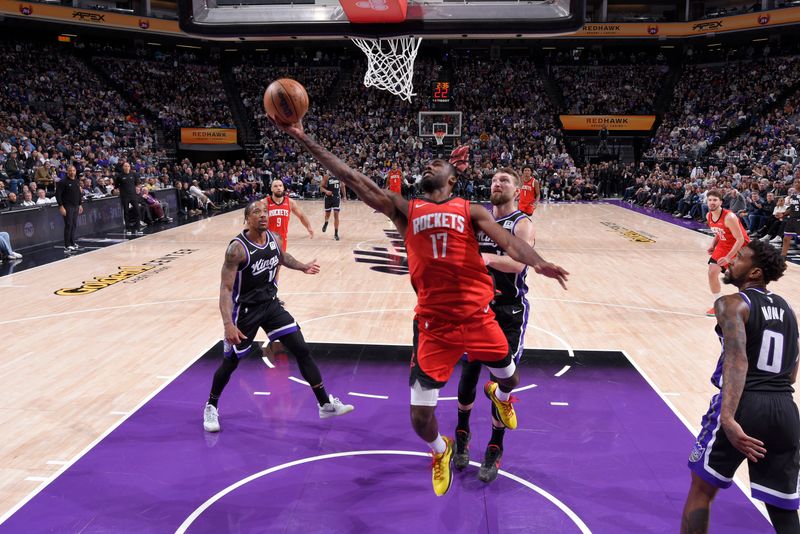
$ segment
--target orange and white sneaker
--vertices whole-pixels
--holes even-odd
[[[706,312],[706,316],[711,317],[715,317],[715,309],[713,306]]]
[[[506,428],[512,430],[517,428],[517,419],[513,404],[517,401],[516,397],[512,396],[509,397],[508,401],[502,401],[497,398],[496,393],[498,386],[497,382],[488,381],[483,388],[486,395],[493,403],[502,422]]]
[[[442,496],[447,493],[451,485],[452,479],[452,465],[454,448],[452,439],[445,436],[442,437],[446,444],[446,448],[444,452],[440,454],[432,453],[432,480],[434,492],[438,496]]]

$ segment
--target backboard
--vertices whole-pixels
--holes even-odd
[[[401,22],[383,23],[353,23],[348,18],[339,0],[178,0],[180,26],[183,31],[212,38],[251,40],[283,40],[308,38],[323,39],[340,39],[352,37],[390,37],[408,35],[434,39],[538,37],[570,32],[578,29],[584,21],[585,0],[409,0]],[[348,0],[360,9],[372,10],[372,20],[378,18],[388,3],[398,0]]]

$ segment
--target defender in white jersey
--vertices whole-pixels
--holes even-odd
[[[277,298],[276,273],[280,265],[309,274],[317,274],[320,269],[315,259],[305,265],[282,250],[280,237],[268,231],[268,210],[263,203],[254,200],[245,209],[246,228],[229,243],[222,270],[219,305],[224,327],[224,358],[214,375],[211,391],[204,412],[204,429],[209,432],[219,432],[218,399],[240,361],[251,352],[258,329],[263,329],[271,341],[279,340],[295,357],[303,377],[310,385],[318,401],[320,419],[346,414],[353,410],[353,406],[343,404],[325,390],[321,374],[311,355],[298,324]]]

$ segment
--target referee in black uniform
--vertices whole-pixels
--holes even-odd
[[[77,219],[78,215],[83,213],[81,187],[80,183],[76,178],[77,171],[75,166],[71,165],[67,168],[67,177],[57,183],[55,196],[58,204],[60,213],[64,218],[65,225],[64,230],[64,243],[65,251],[74,251],[78,249],[74,239],[75,229],[77,225]]]

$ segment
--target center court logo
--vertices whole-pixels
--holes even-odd
[[[79,287],[58,289],[55,294],[61,296],[73,296],[90,294],[115,284],[138,276],[149,271],[158,272],[154,270],[186,255],[189,255],[199,249],[180,249],[164,256],[147,262],[141,265],[133,266],[122,266],[118,268],[118,272],[110,275],[99,277],[95,277],[91,280],[82,282]]]

